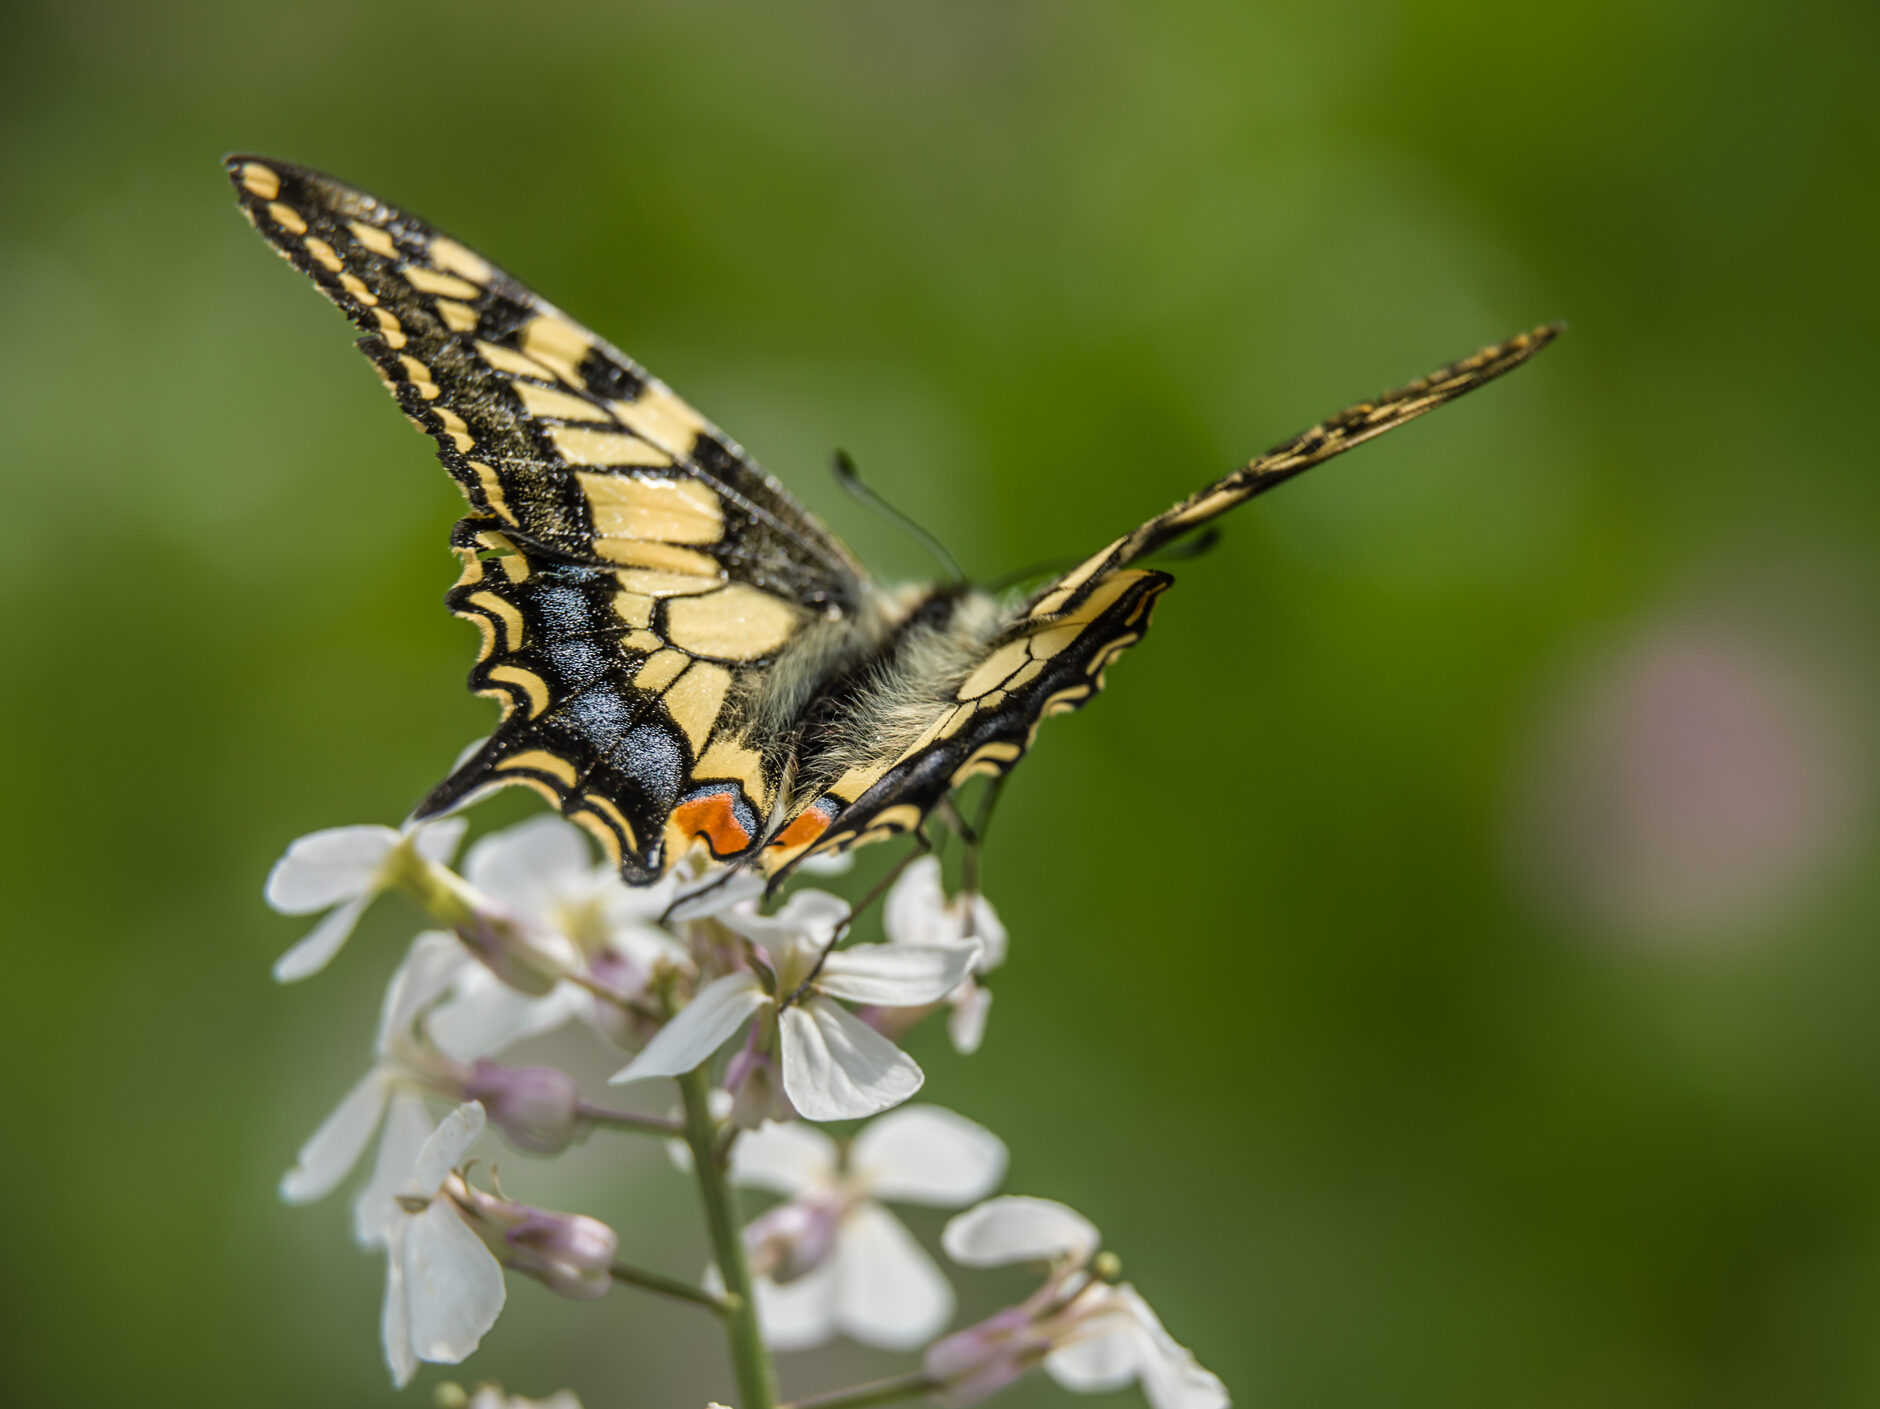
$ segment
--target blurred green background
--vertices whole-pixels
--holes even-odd
[[[441,610],[457,496],[349,346],[349,329],[238,218],[216,158],[246,148],[325,168],[401,203],[481,248],[661,373],[781,474],[888,576],[932,571],[911,541],[835,491],[824,468],[836,444],[982,577],[1091,547],[1332,409],[1541,320],[1573,326],[1533,367],[1232,517],[1089,712],[1050,728],[1006,795],[985,876],[1014,936],[986,1048],[966,1061],[923,1032],[929,1097],[991,1124],[1013,1147],[1012,1190],[1061,1197],[1095,1219],[1168,1324],[1250,1406],[1850,1406],[1880,1403],[1880,944],[1871,759],[1880,495],[1870,424],[1876,365],[1880,14],[1871,4],[1049,3],[145,4],[43,0],[9,6],[0,53],[0,373],[7,444],[7,959],[0,1022],[9,1086],[0,1396],[15,1404],[424,1404],[438,1371],[394,1397],[376,1349],[380,1264],[349,1246],[343,1200],[290,1211],[272,1193],[295,1148],[364,1067],[379,990],[415,920],[387,902],[327,975],[283,992],[267,966],[304,926],[266,913],[260,883],[285,842],[319,826],[400,818],[493,712],[461,689],[474,634]],[[523,1284],[466,1375],[610,1405],[696,1408],[731,1384],[711,1328],[627,1290],[578,1306]],[[612,1215],[630,1249],[680,1271],[700,1262],[689,1189],[657,1154],[599,1137],[562,1162],[505,1161],[513,1193]],[[798,1394],[907,1362],[847,1349],[785,1363]],[[963,1274],[969,1312],[1022,1283]],[[1001,1403],[1071,1403],[1035,1380]]]

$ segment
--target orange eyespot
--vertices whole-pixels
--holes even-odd
[[[770,844],[773,849],[791,849],[810,845],[827,830],[833,817],[826,800],[819,800],[789,823]]]
[[[726,791],[718,791],[690,798],[674,809],[672,821],[686,837],[704,837],[715,856],[722,858],[740,853],[749,847],[753,839],[751,831],[740,817],[735,793]]]

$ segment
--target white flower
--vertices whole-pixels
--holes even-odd
[[[654,923],[674,899],[676,880],[637,889],[626,886],[611,866],[595,862],[589,841],[579,828],[558,816],[547,813],[478,840],[467,855],[464,875],[475,890],[499,903],[541,932],[541,942],[557,947],[563,971],[584,968],[626,997],[639,993],[657,965],[686,963],[684,949]],[[461,1059],[495,1054],[523,1039],[552,1030],[577,1017],[593,1021],[611,1039],[620,1040],[628,1034],[612,1021],[617,1011],[574,982],[561,981],[534,995],[517,990],[484,964],[464,969],[452,997],[429,1016],[426,1030],[442,1052]]]
[[[419,936],[385,992],[375,1049],[378,1061],[299,1150],[295,1163],[279,1184],[282,1199],[298,1205],[321,1199],[345,1179],[382,1125],[384,1130],[373,1177],[355,1205],[355,1235],[362,1246],[383,1243],[396,1192],[407,1177],[431,1126],[423,1093],[449,1083],[446,1068],[433,1065],[412,1037],[413,1022],[445,991],[457,970],[468,962],[460,945],[451,935],[431,931]]]
[[[936,1396],[953,1407],[975,1404],[1039,1364],[1063,1387],[1082,1394],[1112,1390],[1139,1381],[1152,1409],[1225,1409],[1230,1401],[1222,1381],[1199,1365],[1190,1351],[1175,1342],[1132,1286],[1113,1283],[1089,1269],[1101,1241],[1093,1224],[1065,1206],[1049,1200],[1008,1196],[992,1199],[950,1221],[943,1233],[942,1245],[955,1262],[980,1267],[1044,1260],[1051,1268],[1045,1285],[1025,1302],[932,1345],[924,1356],[924,1369],[943,1384]]]
[[[446,818],[433,822],[408,823],[398,830],[372,824],[332,828],[304,836],[292,843],[270,872],[265,891],[267,903],[278,912],[293,915],[330,911],[317,927],[278,959],[272,973],[278,982],[298,981],[322,970],[342,947],[371,901],[395,880],[399,864],[414,854],[424,862],[442,864],[454,851],[468,823],[463,818]]]
[[[896,1008],[935,1002],[960,984],[977,958],[977,946],[860,945],[829,952],[819,971],[816,964],[850,911],[846,903],[827,892],[799,891],[774,918],[729,911],[719,921],[751,939],[762,949],[764,974],[747,968],[707,983],[630,1064],[611,1079],[617,1083],[684,1074],[694,1069],[755,1017],[776,1017],[784,1091],[802,1117],[819,1121],[869,1116],[905,1101],[925,1080],[917,1064],[894,1044],[838,1004],[835,998]]]
[[[484,1128],[484,1112],[474,1101],[458,1107],[425,1141],[396,1201],[386,1237],[387,1278],[382,1320],[383,1347],[395,1384],[402,1389],[415,1375],[419,1361],[458,1364],[474,1351],[504,1306],[505,1288],[501,1266],[484,1242],[465,1222],[455,1202],[441,1191]]]
[[[574,1391],[563,1389],[540,1400],[506,1393],[500,1385],[485,1383],[466,1397],[445,1394],[442,1385],[436,1401],[449,1409],[583,1409]]]
[[[1078,1324],[1061,1339],[1043,1361],[1046,1372],[1064,1388],[1083,1394],[1119,1389],[1139,1380],[1152,1409],[1224,1409],[1231,1401],[1220,1379],[1199,1365],[1190,1351],[1173,1340],[1149,1306],[1130,1284],[1104,1288],[1090,1299],[1098,1308],[1080,1307]]]
[[[455,1393],[447,1393],[445,1385],[438,1388],[437,1403],[445,1409],[583,1409],[574,1391],[564,1389],[539,1400],[505,1392],[500,1385],[484,1383],[466,1397],[458,1386]]]
[[[951,1007],[948,1023],[949,1036],[957,1052],[971,1055],[982,1043],[992,995],[976,978],[1002,964],[1007,953],[1007,932],[989,901],[977,893],[962,892],[949,898],[944,891],[941,865],[937,857],[925,856],[911,864],[891,889],[884,904],[883,925],[889,942],[895,944],[930,945],[978,944],[981,953],[971,973],[944,999]]]
[[[871,1122],[844,1152],[824,1133],[800,1124],[774,1125],[740,1137],[732,1147],[730,1176],[733,1182],[782,1194],[788,1199],[745,1229],[754,1269],[758,1313],[767,1340],[779,1350],[809,1349],[839,1334],[881,1348],[907,1350],[923,1345],[950,1320],[954,1303],[950,1286],[925,1252],[880,1200],[959,1208],[989,1194],[1003,1176],[1008,1156],[1002,1141],[981,1126],[935,1106],[909,1106]]]

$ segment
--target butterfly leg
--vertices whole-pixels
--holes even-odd
[[[742,872],[743,867],[737,864],[731,864],[724,867],[719,874],[704,884],[679,894],[661,913],[657,922],[663,928],[690,918],[685,909],[698,899],[712,894]]]
[[[1009,773],[1000,773],[991,778],[980,797],[976,820],[971,825],[966,822],[952,794],[948,795],[939,808],[954,831],[961,837],[964,848],[962,876],[963,889],[969,893],[978,893],[979,865],[985,837],[995,808]]]

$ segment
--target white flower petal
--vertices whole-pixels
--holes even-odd
[[[836,1334],[837,1281],[833,1262],[829,1262],[802,1277],[782,1286],[766,1278],[755,1278],[753,1288],[760,1327],[766,1343],[778,1351],[803,1351],[828,1343]]]
[[[801,940],[819,947],[826,945],[839,926],[850,918],[851,908],[847,902],[829,893],[815,890],[801,890],[792,894],[780,910],[771,916],[740,912],[720,914],[721,923],[759,944],[769,953],[779,956]]]
[[[991,990],[970,979],[952,994],[952,1006],[946,1023],[949,1038],[957,1053],[971,1056],[982,1044],[992,1001]]]
[[[1127,1316],[1113,1312],[1094,1319],[1078,1329],[1077,1338],[1052,1350],[1045,1358],[1044,1369],[1063,1387],[1076,1393],[1101,1393],[1123,1388],[1138,1377],[1142,1363],[1139,1331]]]
[[[798,1112],[806,1119],[821,1121],[864,1117],[885,1110],[912,1096],[925,1079],[916,1063],[886,1038],[831,1001],[817,997],[783,1011],[780,1024],[784,1089]]]
[[[461,971],[472,964],[467,951],[452,933],[428,930],[415,938],[401,966],[389,984],[382,1007],[376,1049],[384,1055],[394,1043],[406,1037],[416,1019],[446,991]],[[484,972],[479,964],[474,971]]]
[[[680,886],[671,907],[671,918],[676,922],[717,916],[759,898],[768,884],[762,876],[749,869],[727,872],[725,868],[718,868],[697,880]]]
[[[658,881],[642,886],[628,886],[622,882],[617,872],[610,863],[602,862],[595,869],[594,878],[601,897],[605,922],[610,929],[628,925],[657,923],[679,895],[679,878],[676,872],[669,872]]]
[[[448,863],[468,828],[468,819],[460,816],[445,816],[434,820],[428,819],[410,826],[406,834],[414,850],[425,859],[441,865]]]
[[[381,866],[401,840],[399,832],[381,825],[359,825],[328,829],[296,839],[272,869],[264,891],[268,905],[285,914],[304,914],[326,909],[344,900],[358,897],[373,889]]]
[[[993,906],[980,894],[947,896],[938,858],[929,856],[912,863],[896,883],[885,901],[883,925],[891,944],[943,945],[977,941],[983,950],[978,963],[981,973],[1004,962],[1008,935]]]
[[[403,1389],[417,1373],[418,1361],[411,1347],[410,1325],[404,1274],[402,1236],[406,1232],[402,1215],[388,1246],[386,1281],[381,1324],[382,1346],[395,1387]]]
[[[837,1315],[839,1328],[852,1339],[886,1350],[911,1350],[921,1347],[945,1326],[953,1314],[954,1298],[950,1284],[902,1223],[877,1203],[864,1199],[852,1209],[839,1228],[835,1260],[838,1284]]]
[[[390,1090],[389,1074],[376,1067],[343,1098],[341,1102],[299,1150],[294,1167],[283,1176],[279,1186],[280,1198],[291,1204],[309,1203],[325,1196],[349,1175],[381,1122]]]
[[[885,1006],[907,1007],[940,1001],[970,975],[980,952],[976,945],[919,945],[861,944],[830,954],[815,982],[817,988],[833,997]]]
[[[1004,1176],[1008,1160],[1006,1146],[993,1132],[953,1112],[931,1105],[913,1105],[891,1112],[870,1123],[855,1140],[848,1165],[876,1198],[960,1208],[990,1194]]]
[[[1125,1284],[1117,1289],[1117,1301],[1132,1316],[1137,1326],[1136,1343],[1143,1389],[1153,1409],[1226,1409],[1231,1399],[1219,1378],[1199,1365],[1192,1353],[1169,1335],[1159,1319],[1132,1286]]]
[[[756,1131],[742,1133],[731,1147],[729,1178],[740,1186],[766,1189],[789,1197],[814,1184],[832,1179],[836,1171],[838,1156],[836,1143],[820,1131],[799,1122],[770,1123]]]
[[[982,895],[974,894],[971,899],[972,924],[970,938],[977,939],[983,948],[978,971],[986,972],[1001,965],[1006,957],[1008,946],[1008,935],[1005,927],[990,902]]]
[[[806,875],[837,876],[845,874],[851,870],[855,861],[855,854],[852,850],[832,853],[826,852],[804,857],[798,864],[798,869]]]
[[[504,1307],[505,1289],[502,1267],[486,1245],[464,1222],[454,1203],[440,1198],[412,1218],[403,1235],[402,1259],[411,1349],[421,1361],[457,1364],[473,1352]]]
[[[424,1030],[442,1053],[461,1062],[496,1056],[519,1041],[554,1030],[587,1011],[592,997],[577,984],[563,982],[541,997],[533,998],[507,986],[484,966],[477,965],[463,972],[454,995],[430,1013]]]
[[[486,1123],[484,1108],[480,1103],[472,1101],[460,1105],[441,1122],[419,1151],[407,1190],[434,1199],[449,1173],[460,1164],[483,1131]]]
[[[392,1224],[405,1216],[395,1199],[413,1175],[419,1154],[430,1135],[434,1124],[423,1099],[412,1091],[398,1090],[392,1095],[382,1125],[372,1177],[354,1203],[354,1239],[363,1247],[388,1245]]]
[[[324,969],[349,938],[373,896],[366,894],[345,903],[330,911],[311,932],[282,955],[273,968],[272,973],[276,982],[287,983],[303,980]]]
[[[1061,1203],[1036,1197],[1002,1196],[987,1201],[951,1220],[943,1231],[942,1246],[953,1260],[967,1266],[995,1266],[1014,1262],[1048,1260],[1069,1257],[1080,1263],[1094,1254],[1100,1244],[1100,1233],[1086,1218]]]
[[[662,964],[681,969],[688,966],[689,956],[684,945],[668,932],[653,925],[634,920],[615,920],[610,917],[607,948],[632,963],[645,973]]]
[[[710,983],[655,1036],[632,1062],[609,1079],[616,1084],[656,1077],[684,1075],[708,1059],[760,1009],[770,1002],[756,976],[747,971],[725,976]]]
[[[941,863],[937,857],[928,854],[909,865],[892,887],[884,902],[883,926],[890,942],[898,944],[928,944],[943,943],[955,938],[946,916],[946,898],[943,886]]]
[[[480,838],[468,852],[463,873],[471,884],[508,907],[539,920],[546,919],[558,896],[588,891],[593,852],[584,833],[563,818],[553,813],[538,815],[505,830]]]

